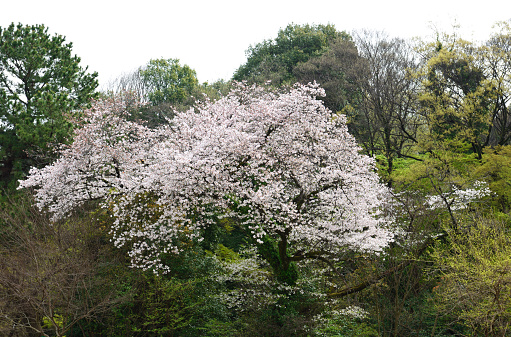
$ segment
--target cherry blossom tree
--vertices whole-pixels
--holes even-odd
[[[247,230],[262,257],[270,263],[278,279],[289,284],[295,283],[297,276],[293,264],[306,259],[318,259],[332,265],[331,259],[347,250],[380,251],[394,238],[390,222],[383,214],[384,200],[389,197],[387,188],[381,184],[375,172],[373,159],[364,155],[347,129],[345,116],[331,113],[316,97],[325,94],[316,84],[297,85],[287,92],[275,92],[260,86],[248,86],[239,82],[228,95],[214,102],[208,101],[186,112],[178,112],[168,125],[153,130],[126,119],[127,113],[122,99],[114,98],[97,101],[85,114],[84,124],[76,133],[74,142],[62,150],[60,159],[45,168],[31,170],[29,177],[21,183],[21,188],[34,188],[39,207],[53,213],[54,219],[62,218],[86,200],[101,199],[103,207],[110,209],[114,221],[111,229],[115,246],[129,245],[133,266],[165,272],[169,270],[162,260],[162,255],[181,252],[185,240],[201,240],[204,229],[223,218],[236,221]]]

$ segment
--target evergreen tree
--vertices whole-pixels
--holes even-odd
[[[96,79],[97,73],[89,74],[79,66],[80,58],[72,53],[72,43],[65,43],[65,37],[58,35],[50,36],[47,28],[43,25],[26,26],[12,23],[8,28],[0,28],[0,183],[5,187],[9,184],[13,185],[30,167],[48,163],[52,155],[51,144],[66,143],[72,131],[71,116],[81,107],[88,103],[98,84]]]

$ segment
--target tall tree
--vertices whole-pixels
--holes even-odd
[[[482,56],[483,60],[485,77],[492,81],[494,96],[494,101],[493,110],[491,113],[491,129],[489,133],[488,145],[507,145],[511,144],[511,115],[510,111],[511,89],[511,78],[509,75],[511,71],[511,26],[509,22],[502,22],[498,25],[500,31],[492,35],[485,45],[481,49]]]
[[[0,157],[1,183],[5,184],[15,181],[31,166],[40,164],[36,152],[45,156],[51,153],[51,144],[66,142],[71,134],[72,126],[69,117],[80,108],[88,103],[97,86],[96,73],[89,74],[79,66],[80,58],[72,55],[72,43],[65,43],[65,37],[58,35],[50,36],[47,28],[42,25],[26,26],[12,23],[8,28],[0,28]],[[48,159],[42,159],[43,164],[47,163]]]
[[[311,58],[306,62],[299,63],[292,71],[297,81],[304,84],[318,82],[325,91],[325,97],[322,98],[326,107],[333,111],[343,111],[349,115],[350,111],[358,108],[362,100],[361,79],[369,77],[369,71],[368,62],[358,54],[358,50],[354,42],[348,39],[340,38],[331,42],[326,52],[320,56]]]
[[[57,162],[40,170],[34,169],[28,179],[21,184],[25,187],[36,187],[39,206],[48,208],[58,219],[90,198],[103,198],[116,219],[112,229],[116,246],[129,245],[134,266],[168,271],[163,258],[167,254],[180,252],[191,240],[201,240],[204,230],[221,218],[229,218],[239,222],[281,282],[294,284],[298,277],[295,264],[305,260],[331,261],[347,250],[378,251],[387,245],[393,235],[382,212],[383,203],[389,194],[373,170],[374,161],[361,153],[353,138],[347,131],[344,115],[333,115],[315,96],[323,95],[322,90],[312,86],[298,86],[289,92],[281,93],[269,92],[258,86],[245,87],[241,84],[225,98],[176,115],[171,125],[154,130],[123,119],[120,102],[99,102],[95,109],[87,112],[88,122],[79,132],[72,146],[65,151]]]
[[[168,122],[177,110],[187,110],[198,101],[206,99],[217,99],[230,89],[229,83],[220,80],[211,84],[205,83],[199,84],[195,71],[187,65],[181,65],[177,59],[158,59],[149,61],[146,65],[119,77],[108,85],[106,95],[128,95],[133,103],[149,103],[132,111],[131,118],[143,120],[151,127],[157,127]]]
[[[333,25],[304,25],[290,24],[284,29],[279,30],[277,37],[272,40],[267,40],[250,47],[247,51],[247,62],[239,68],[234,74],[233,79],[239,81],[245,80],[256,83],[263,83],[270,80],[276,85],[295,82],[293,73],[293,69],[298,63],[307,61],[312,57],[321,55],[327,50],[330,43],[340,38],[345,39],[351,38],[347,33],[337,31]]]
[[[142,79],[140,71],[141,71],[142,67],[121,75],[109,83],[106,88],[105,93],[110,94],[119,95],[123,93],[129,93],[133,96],[135,101],[139,102],[148,102],[147,89]]]
[[[365,32],[357,36],[356,41],[360,54],[366,61],[369,67],[368,76],[364,78],[359,78],[359,84],[363,93],[363,100],[360,106],[360,113],[353,127],[356,134],[368,153],[372,155],[382,154],[385,159],[385,166],[388,176],[392,173],[394,160],[397,158],[411,156],[410,149],[416,141],[416,136],[420,123],[416,115],[418,82],[412,75],[417,65],[412,49],[406,41],[396,38],[391,39],[381,32]]]
[[[199,85],[195,71],[186,65],[181,66],[178,59],[154,59],[149,61],[147,65],[139,70],[140,76],[146,90],[149,101],[154,105],[165,103],[175,104],[184,101],[194,90]]]
[[[423,90],[420,96],[421,112],[428,124],[430,138],[435,142],[448,142],[453,144],[457,142],[465,142],[471,145],[473,151],[481,160],[483,147],[489,145],[492,124],[491,117],[494,110],[496,93],[494,83],[485,75],[484,64],[478,47],[472,43],[447,35],[445,35],[436,42],[427,44],[420,49],[424,59],[422,71]]]

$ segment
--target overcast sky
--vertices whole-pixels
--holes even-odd
[[[470,1],[464,0],[352,0],[348,1],[340,0],[292,0],[220,1],[192,0],[173,1],[153,0],[136,1],[126,0],[0,0],[0,27],[7,27],[11,22],[27,24],[45,24],[51,33],[63,34],[69,42],[73,42],[73,50],[82,60],[81,65],[99,73],[99,83],[103,86],[123,73],[127,73],[147,63],[150,59],[163,58],[175,58],[195,69],[200,82],[230,78],[235,70],[246,61],[245,52],[249,46],[276,37],[278,30],[291,23],[302,24],[334,24],[337,29],[349,32],[362,29],[384,30],[391,36],[407,38],[416,36],[427,37],[433,33],[433,26],[443,31],[452,32],[452,24],[460,25],[462,35],[465,39],[484,40],[490,35],[494,22],[511,19],[511,1],[501,0]]]

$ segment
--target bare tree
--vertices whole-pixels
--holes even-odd
[[[404,40],[396,38],[390,38],[382,32],[362,31],[355,38],[359,53],[369,63],[369,72],[367,78],[360,78],[363,95],[363,103],[361,107],[362,119],[360,127],[365,128],[367,133],[365,147],[370,154],[382,153],[385,157],[387,172],[390,176],[393,170],[393,163],[396,157],[413,157],[409,150],[417,141],[417,132],[421,124],[417,111],[417,92],[420,84],[413,75],[418,64],[412,46]]]
[[[485,47],[481,48],[485,66],[485,76],[493,81],[494,86],[495,100],[494,108],[491,115],[491,128],[486,145],[506,145],[511,143],[511,115],[510,111],[511,91],[511,78],[509,75],[511,72],[511,22],[502,22],[498,27],[502,30],[498,33],[493,35],[488,41]]]
[[[124,299],[115,295],[114,281],[97,276],[101,272],[102,260],[100,254],[104,251],[99,243],[93,221],[84,216],[80,219],[76,218],[53,224],[23,197],[13,202],[8,203],[9,209],[0,210],[0,334],[11,336],[62,336],[81,320],[93,320],[100,313],[110,309]]]
[[[108,84],[105,91],[110,92],[114,94],[118,94],[124,92],[129,92],[133,93],[134,97],[140,102],[148,102],[147,93],[147,88],[142,78],[140,73],[141,67],[136,69],[131,72],[123,74],[112,81]]]

